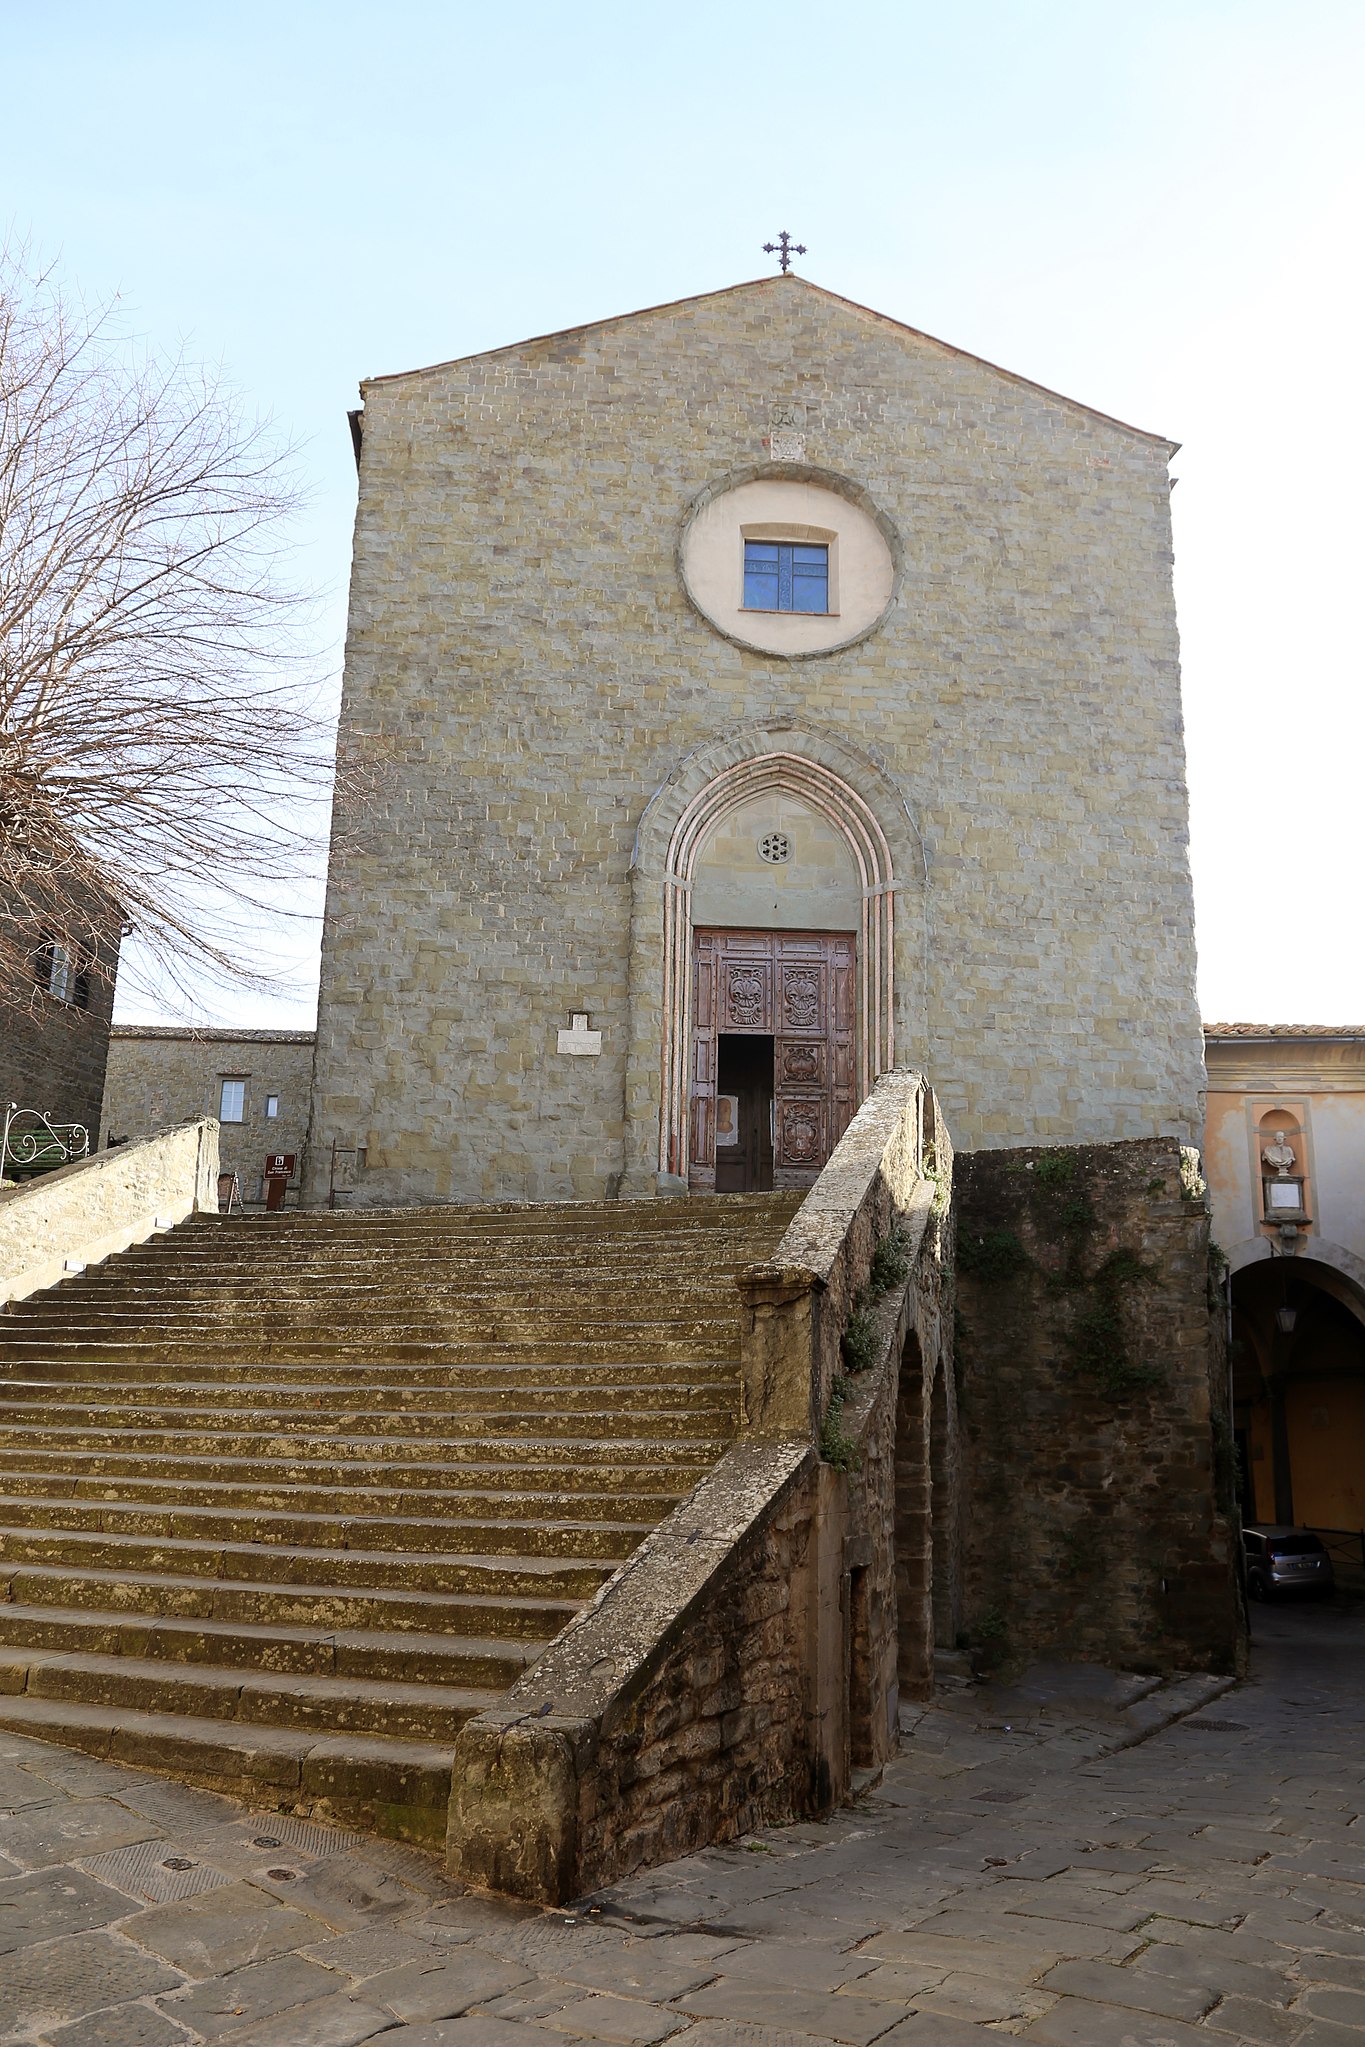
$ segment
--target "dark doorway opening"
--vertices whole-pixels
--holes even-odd
[[[742,1185],[754,1189],[803,1190],[813,1185],[851,1119],[856,1102],[857,1041],[854,992],[858,945],[853,933],[695,927],[690,1052],[688,1185],[695,1193]],[[747,1147],[739,1141],[737,1096],[756,1084],[762,1092],[752,1117],[746,1119]],[[743,1067],[719,1074],[720,1046],[728,1038]],[[732,1163],[718,1180],[717,1164],[727,1151]],[[746,1055],[736,1041],[746,1040],[756,1048]],[[718,1132],[722,1112],[733,1120]],[[747,1063],[762,1058],[762,1071]]]
[[[770,1191],[773,1187],[773,1139],[775,1051],[772,1035],[720,1033],[717,1042],[716,1161],[716,1192],[735,1193]]]
[[[1234,1403],[1234,1431],[1244,1439],[1245,1520],[1328,1532],[1347,1531],[1354,1540],[1365,1523],[1365,1299],[1352,1279],[1306,1253],[1251,1262],[1232,1279]]]

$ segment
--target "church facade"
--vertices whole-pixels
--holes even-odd
[[[959,1150],[1200,1135],[1202,1082],[1169,510],[1171,445],[789,275],[779,276],[364,385],[356,428],[359,492],[340,744],[380,792],[333,833],[306,1198],[388,1203],[618,1196],[809,1185],[879,1072],[902,1064],[929,1075]]]

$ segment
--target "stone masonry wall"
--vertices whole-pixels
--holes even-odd
[[[200,1116],[218,1117],[223,1077],[243,1077],[246,1081],[243,1122],[220,1124],[221,1169],[237,1173],[245,1205],[263,1203],[263,1164],[267,1153],[292,1153],[300,1161],[287,1200],[294,1203],[302,1173],[315,1033],[296,1031],[191,1031],[169,1027],[116,1026],[112,1034],[104,1094],[101,1142],[136,1137]],[[279,1116],[267,1119],[264,1106],[269,1095],[279,1096]]]
[[[1210,1301],[1207,1201],[1189,1180],[1189,1157],[1170,1141],[1139,1141],[1107,1146],[980,1153],[957,1158],[957,1268],[966,1516],[966,1626],[978,1660],[989,1664],[1054,1654],[1144,1670],[1237,1668],[1244,1650],[1234,1572],[1237,1526],[1231,1484],[1230,1410],[1221,1305]]]
[[[809,1675],[802,1647],[811,1624],[812,1575],[818,1472],[808,1468],[790,1485],[773,1512],[736,1553],[733,1568],[681,1631],[646,1688],[605,1732],[579,1814],[579,1851],[584,1872],[614,1872],[656,1864],[773,1821],[800,1816],[820,1803],[819,1788],[809,1782]]]
[[[1113,421],[792,277],[772,279],[367,385],[340,745],[377,765],[384,793],[369,816],[344,816],[334,844],[324,942],[310,1193],[317,1199],[330,1140],[368,1147],[360,1200],[602,1196],[655,1144],[663,901],[635,907],[649,984],[631,992],[632,856],[649,800],[698,747],[760,750],[782,732],[796,749],[843,749],[896,852],[897,1058],[928,1070],[960,1142],[975,1147],[1196,1134],[1201,1082],[1165,442]],[[846,649],[799,660],[748,650],[711,627],[687,599],[675,556],[689,508],[722,477],[762,473],[837,480],[872,503],[897,538],[899,583],[883,624]],[[803,422],[803,462],[770,463],[774,408]],[[580,1010],[602,1034],[600,1057],[561,1054],[556,1033]],[[632,1002],[648,1025],[632,1056]]]

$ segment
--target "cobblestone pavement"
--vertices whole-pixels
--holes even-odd
[[[1071,1688],[1065,1708],[1043,1711],[1031,1694],[961,1691],[910,1720],[904,1750],[875,1793],[824,1823],[781,1828],[633,1880],[571,1913],[540,1913],[458,1893],[427,1855],[270,1814],[24,1738],[0,1736],[0,2040],[66,2047],[163,2047],[199,2040],[243,2047],[345,2047],[381,2036],[394,2047],[566,2047],[573,2041],[644,2047],[672,2038],[689,2047],[955,2047],[1000,2033],[1070,2047],[1214,2047],[1217,2040],[1322,2047],[1365,2037],[1364,1603],[1342,1600],[1329,1607],[1258,1614],[1253,1680],[1164,1732],[1115,1752],[1128,1730]]]

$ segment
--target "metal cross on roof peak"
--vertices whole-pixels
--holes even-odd
[[[782,230],[777,243],[770,242],[764,245],[764,253],[779,253],[779,269],[784,275],[789,271],[792,255],[803,255],[807,253],[805,245],[792,243],[788,231]]]

